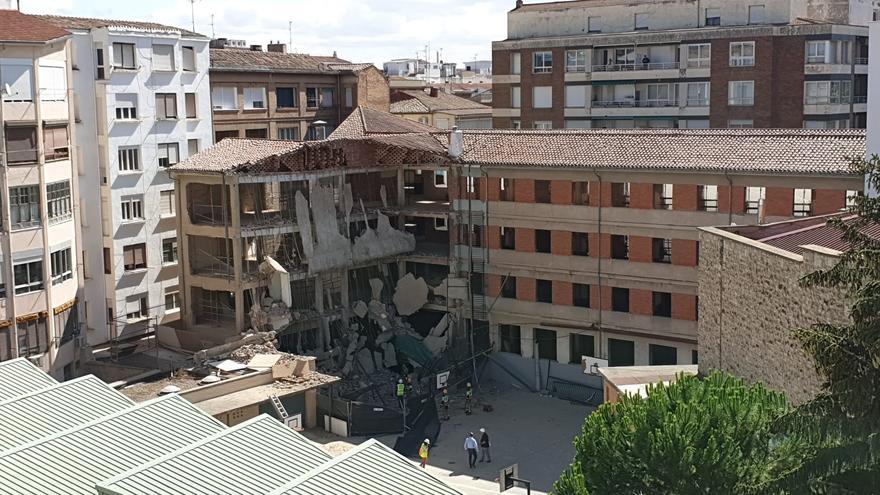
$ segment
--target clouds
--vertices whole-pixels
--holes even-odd
[[[288,41],[288,21],[293,21],[293,46],[297,51],[329,55],[335,50],[342,57],[355,61],[369,61],[379,65],[388,59],[414,56],[417,50],[423,53],[426,43],[431,45],[432,58],[442,47],[444,60],[462,62],[472,60],[475,54],[484,59],[491,59],[491,41],[506,38],[506,12],[513,8],[514,0],[322,0],[197,0],[195,4],[196,30],[211,36],[211,14],[213,14],[215,36],[244,39],[253,44],[266,44],[271,40]],[[191,27],[190,4],[189,0],[151,0],[134,4],[109,0],[22,0],[22,9],[27,12],[148,20],[186,27]]]

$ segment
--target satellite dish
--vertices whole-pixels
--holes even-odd
[[[168,385],[159,391],[159,395],[166,395],[176,393],[181,391],[180,387],[173,385]]]
[[[221,378],[215,374],[211,374],[203,378],[199,383],[202,384],[208,384],[215,383],[221,381]]]

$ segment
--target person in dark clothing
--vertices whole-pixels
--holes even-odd
[[[481,450],[481,458],[479,462],[484,462],[491,463],[490,446],[490,442],[488,434],[486,432],[485,428],[480,428],[481,436],[479,443]]]
[[[477,452],[479,447],[477,441],[474,437],[474,433],[470,432],[468,436],[465,440],[464,447],[468,454],[468,458],[469,468],[474,468],[477,460]]]

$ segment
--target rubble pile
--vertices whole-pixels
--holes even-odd
[[[307,371],[301,376],[293,376],[280,378],[276,379],[274,386],[277,388],[290,388],[311,387],[318,386],[330,383],[334,381],[336,377],[313,371]]]

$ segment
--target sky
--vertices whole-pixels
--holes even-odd
[[[381,67],[383,62],[396,58],[412,58],[418,50],[424,58],[425,45],[429,45],[433,60],[441,48],[443,61],[462,63],[475,59],[491,60],[491,41],[506,38],[506,13],[514,7],[515,0],[195,0],[195,31],[212,36],[211,16],[215,36],[246,40],[250,44],[265,44],[276,39],[286,43],[289,39],[289,22],[293,22],[293,47],[295,51],[328,56],[335,51],[342,58],[356,62],[372,62]],[[192,25],[190,0],[20,0],[22,11],[26,13],[54,14],[156,22],[190,29]]]

